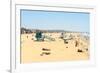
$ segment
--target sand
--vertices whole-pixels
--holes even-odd
[[[26,63],[41,62],[47,62],[62,61],[70,61],[85,60],[89,60],[89,40],[87,40],[83,37],[81,37],[79,33],[71,33],[72,34],[74,38],[70,40],[67,40],[67,43],[64,43],[64,40],[60,39],[62,38],[59,38],[61,34],[62,33],[44,33],[44,35],[51,37],[55,39],[55,41],[52,41],[48,39],[44,39],[44,41],[36,41],[35,37],[35,33],[31,33],[33,34],[21,34],[21,49],[20,47],[21,53],[21,63],[24,63],[22,64]],[[80,50],[82,50],[82,52],[78,52],[78,48]],[[65,33],[68,35],[71,34],[69,33]],[[75,46],[76,44],[77,42],[77,46]],[[47,50],[43,50],[43,48],[45,49]]]

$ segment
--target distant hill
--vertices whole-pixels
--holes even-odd
[[[83,32],[71,31],[59,30],[46,30],[36,29],[32,29],[21,27],[21,34],[27,33],[25,34],[29,33],[27,34],[39,31],[46,33],[48,32],[51,33],[56,32],[57,33],[62,32],[75,33],[85,33],[90,34],[87,32]]]

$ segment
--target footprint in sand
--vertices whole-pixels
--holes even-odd
[[[50,52],[51,50],[46,48],[42,48],[42,53],[39,55],[43,56],[46,55],[50,55],[51,53]]]
[[[50,55],[52,53],[48,52],[42,52],[42,54],[40,54],[41,56],[46,55]]]

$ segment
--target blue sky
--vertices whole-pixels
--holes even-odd
[[[89,22],[90,24],[89,19],[90,19],[89,17],[89,13],[83,13],[69,12],[57,12],[43,11],[25,10],[21,10],[21,27],[23,27],[35,29],[42,29],[46,30],[44,29],[48,30],[46,29],[53,30],[61,30],[74,31],[85,32],[89,32]]]

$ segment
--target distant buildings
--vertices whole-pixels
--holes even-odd
[[[32,30],[24,28],[21,28],[21,34],[28,34],[33,33]]]

